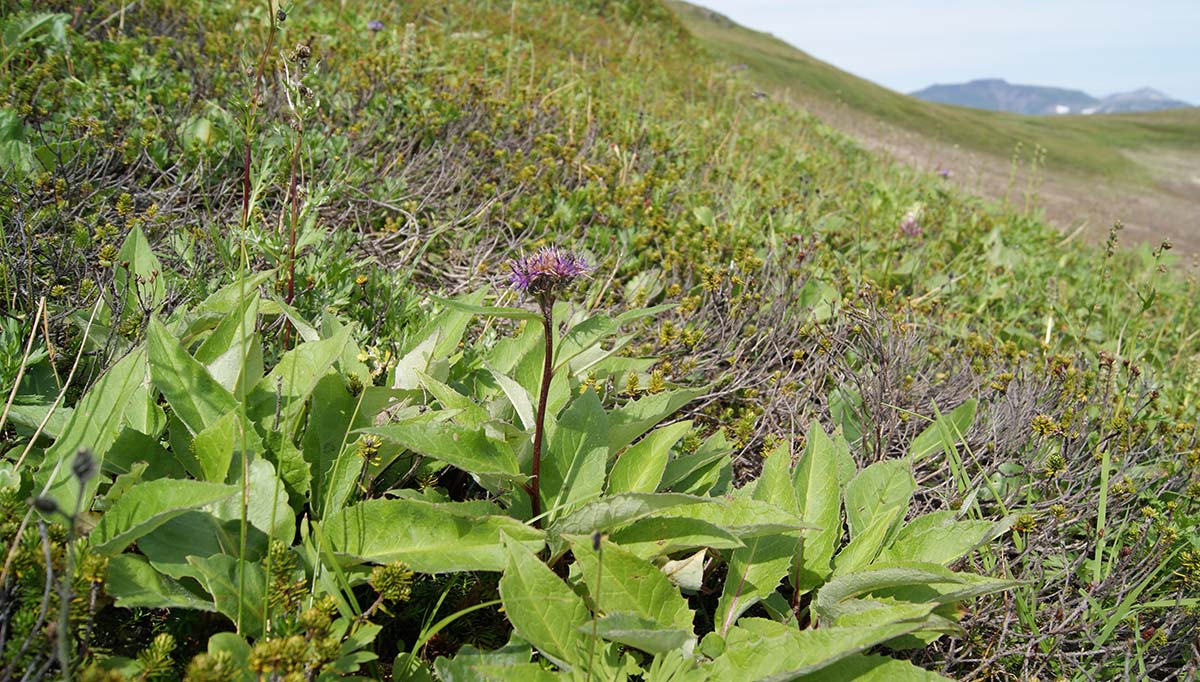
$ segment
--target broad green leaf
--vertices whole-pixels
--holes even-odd
[[[126,608],[149,608],[153,609],[182,608],[209,611],[217,610],[212,602],[197,596],[175,580],[160,573],[151,566],[144,557],[134,554],[120,554],[109,559],[105,568],[105,592],[114,598],[117,605]]]
[[[909,447],[909,459],[914,464],[926,458],[941,454],[944,450],[943,431],[952,434],[953,441],[957,443],[967,434],[975,420],[978,400],[970,399],[961,404],[949,413],[939,416],[912,441]]]
[[[595,392],[590,389],[573,401],[559,417],[555,425],[549,432],[541,459],[540,487],[543,509],[549,512],[551,520],[568,513],[585,501],[598,498],[602,494],[607,463],[608,417]]]
[[[0,108],[0,168],[10,168],[22,176],[29,174],[36,168],[32,146],[29,142],[23,119],[17,112],[7,108]],[[17,51],[11,49],[5,56],[5,60]]]
[[[659,486],[660,490],[673,490],[677,492],[696,492],[690,489],[691,483],[697,474],[710,470],[714,467],[720,468],[728,465],[732,444],[726,437],[723,430],[719,430],[711,436],[693,453],[672,458],[668,463]]]
[[[457,413],[453,418],[455,422],[469,428],[479,428],[493,419],[481,406],[474,402],[471,398],[460,393],[448,385],[418,370],[416,373],[421,387],[427,391],[440,403],[443,410],[453,410]]]
[[[151,375],[156,386],[170,405],[174,413],[193,435],[199,433],[222,416],[232,411],[238,404],[232,394],[212,377],[204,366],[189,355],[157,318],[151,318],[147,329],[148,351]]]
[[[255,458],[248,464],[249,484],[243,483],[243,471],[237,470],[230,480],[240,491],[245,493],[245,518],[248,524],[278,539],[286,544],[290,544],[295,530],[295,521],[286,491],[270,462],[261,458]],[[243,519],[243,495],[239,494],[219,501],[210,506],[211,513],[218,519],[229,521]]]
[[[584,320],[570,329],[556,345],[554,356],[554,364],[556,371],[576,356],[598,344],[605,338],[617,331],[619,324],[614,320],[604,315],[595,315]]]
[[[252,651],[250,646],[243,638],[232,632],[219,632],[209,637],[207,652],[211,655],[226,654],[231,658],[235,677],[227,682],[251,682],[251,669],[249,663],[249,658]]]
[[[192,311],[192,319],[184,336],[188,338],[200,328],[207,328],[211,325],[225,319],[236,311],[248,297],[256,296],[260,287],[270,280],[276,272],[272,269],[250,274],[229,284],[210,295]]]
[[[795,534],[781,533],[747,540],[745,547],[733,551],[729,560],[727,577],[717,611],[718,631],[723,633],[750,607],[776,593],[780,583],[796,563],[801,549],[801,537]],[[776,507],[799,519],[800,507],[791,477],[789,456],[786,448],[779,448],[767,457],[751,499]]]
[[[262,445],[258,435],[242,418],[239,411],[235,409],[216,420],[196,435],[192,442],[191,448],[201,470],[202,479],[213,482],[222,483],[229,479],[231,463],[262,451]]]
[[[329,495],[329,477],[340,460],[357,460],[356,471],[361,471],[362,458],[355,455],[351,442],[358,438],[348,434],[352,426],[351,422],[360,406],[360,399],[352,396],[341,376],[331,373],[321,378],[314,389],[305,432],[301,442],[301,450],[311,472],[311,503],[318,518],[325,516]]]
[[[746,610],[776,592],[795,560],[799,545],[799,537],[795,535],[773,534],[745,540],[745,547],[733,550],[729,563],[723,591],[714,619],[714,626],[723,636]]]
[[[593,549],[592,538],[575,536],[571,542],[573,555],[587,589],[591,604],[599,613],[608,614],[624,612],[654,624],[659,628],[685,632],[690,637],[693,631],[694,614],[678,589],[657,566],[622,549],[609,541],[603,541],[599,553]],[[637,629],[646,629],[644,621]]]
[[[555,522],[552,527],[553,532],[561,535],[572,534],[588,534],[596,531],[607,532],[617,527],[637,521],[657,512],[682,505],[707,504],[720,504],[714,500],[688,495],[661,493],[626,493],[621,495],[605,496],[585,503],[579,508]]]
[[[231,495],[239,489],[233,486],[199,481],[160,479],[141,484],[128,491],[102,517],[89,539],[92,549],[103,554],[114,555],[139,538],[171,519],[194,509],[220,500]]]
[[[808,529],[811,528],[795,515],[763,501],[747,498],[722,499],[720,505],[709,502],[668,508],[654,515],[657,517],[689,518],[702,520],[718,527],[743,540],[749,538]]]
[[[121,431],[122,416],[130,402],[138,395],[138,389],[149,379],[145,348],[139,346],[106,371],[77,404],[61,435],[45,453],[36,481],[43,494],[54,499],[62,510],[75,510],[80,498],[85,508],[89,504],[101,477],[93,477],[81,491],[79,480],[71,473],[70,464],[79,448],[89,448],[101,468],[109,449]]]
[[[577,630],[580,625],[590,622],[591,615],[582,598],[573,591],[522,543],[505,537],[504,546],[507,556],[504,574],[499,583],[499,589],[505,612],[516,633],[537,648],[540,653],[561,667],[568,669],[585,664],[588,658],[590,639]]]
[[[875,517],[887,513],[896,508],[906,509],[916,486],[909,463],[903,460],[876,462],[866,468],[847,484],[845,492],[846,513],[851,539],[870,526]]]
[[[295,431],[293,421],[305,408],[308,400],[318,383],[333,366],[350,340],[351,327],[346,326],[329,339],[302,343],[295,348],[285,353],[273,370],[256,384],[247,400],[247,413],[251,420],[268,431],[274,430],[278,411],[278,423],[287,429],[287,434]]]
[[[375,563],[405,561],[415,572],[436,573],[479,570],[500,571],[506,566],[507,554],[501,544],[502,532],[525,546],[527,552],[540,551],[544,544],[542,532],[509,517],[476,515],[454,503],[436,504],[406,499],[380,499],[359,503],[332,515],[323,525],[324,534],[335,552]]]
[[[626,492],[654,492],[661,483],[672,447],[691,429],[692,423],[689,419],[656,429],[627,449],[620,455],[609,474],[608,494],[616,494]]]
[[[999,536],[1011,526],[1014,516],[998,522],[965,520],[954,520],[954,512],[944,511],[927,514],[912,521],[902,527],[889,547],[879,553],[878,562],[917,561],[948,565],[982,544]]]
[[[690,629],[673,628],[665,626],[660,622],[629,612],[608,612],[595,623],[595,632],[599,637],[647,652],[653,655],[663,654],[682,647],[694,637]],[[586,624],[577,628],[581,633],[590,636],[593,631],[592,625]]]
[[[643,558],[652,558],[700,548],[723,549],[733,549],[745,546],[742,540],[715,524],[693,518],[652,517],[639,520],[612,533],[612,540],[628,551]]]
[[[812,675],[805,675],[795,678],[795,682],[949,682],[953,679],[921,668],[907,661],[878,655],[856,655],[837,662]]]
[[[920,601],[935,605],[953,602],[1009,588],[1016,583],[971,574],[952,571],[936,564],[929,563],[907,562],[894,564],[877,564],[866,569],[834,577],[818,591],[815,609],[823,624],[835,624],[848,615],[857,613],[860,609],[844,606],[850,601],[867,594],[904,599],[908,601]],[[897,588],[917,588],[915,592],[904,594],[898,593]]]
[[[841,509],[841,495],[834,443],[815,420],[808,431],[806,448],[795,468],[793,479],[801,519],[816,528],[803,536],[800,562],[794,568],[791,578],[794,588],[801,591],[808,591],[822,583],[832,571],[831,561],[842,534]]]
[[[709,666],[714,679],[752,682],[787,682],[801,675],[812,674],[871,647],[920,629],[924,624],[924,619],[905,620],[881,626],[867,627],[832,627],[797,631],[794,626],[761,619],[743,619],[725,637],[725,651]]]
[[[870,524],[851,540],[834,558],[834,569],[831,575],[838,576],[845,575],[863,568],[874,562],[885,544],[891,528],[902,519],[906,510],[905,507],[893,507],[875,516]]]
[[[802,517],[802,510],[795,483],[792,481],[789,450],[786,444],[777,448],[766,456],[763,462],[762,469],[752,493],[751,498],[768,503],[800,518]]]
[[[489,438],[483,428],[470,428],[447,422],[431,423],[399,423],[363,430],[367,433],[373,433],[419,454],[437,459],[470,473],[479,474],[500,474],[517,475],[519,471],[516,457],[507,443]]]
[[[526,430],[532,431],[535,427],[535,408],[529,392],[518,382],[488,365],[488,370],[499,385],[513,407]]]
[[[237,311],[223,319],[197,350],[194,357],[199,362],[203,364],[215,380],[235,396],[245,397],[262,376],[263,363],[260,337],[256,332],[260,298],[254,295],[247,299]]]
[[[647,395],[625,404],[609,413],[608,450],[616,453],[691,401],[705,393],[708,389],[702,388],[680,389]]]
[[[123,315],[127,318],[131,316],[140,316],[144,310],[154,311],[162,303],[166,295],[165,283],[160,263],[140,227],[135,226],[128,233],[118,254],[113,283],[118,298],[123,304]]]
[[[195,568],[197,576],[204,588],[213,596],[217,611],[229,618],[237,627],[240,634],[256,639],[263,635],[262,609],[266,598],[266,580],[264,570],[261,565],[225,555],[215,555],[207,558],[188,557],[188,561]]]
[[[239,556],[248,561],[258,562],[265,556],[269,540],[266,534],[251,525],[247,527],[247,538],[244,549],[241,540],[241,519],[220,521],[207,511],[194,510],[171,519],[137,540],[138,550],[146,556],[157,570],[178,579],[193,573],[187,561],[188,556],[208,557],[217,554]],[[236,494],[227,499],[240,500],[241,496]]]

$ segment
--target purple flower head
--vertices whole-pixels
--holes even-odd
[[[384,25],[382,21],[375,19],[368,22],[367,27],[370,31],[374,32],[378,32],[384,29]]]
[[[946,168],[939,168],[937,171],[937,175],[942,178],[948,178],[952,175],[950,169]]]
[[[593,268],[579,255],[560,247],[548,246],[536,251],[532,254],[520,256],[510,261],[509,286],[537,297],[552,297],[568,288],[576,279],[591,272]]]
[[[916,237],[920,236],[922,229],[919,220],[918,212],[914,210],[910,210],[904,216],[899,225],[900,232],[907,237]]]

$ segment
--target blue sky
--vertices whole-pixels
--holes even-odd
[[[907,2],[868,0],[790,2],[783,0],[693,0],[753,29],[765,31],[837,67],[904,93],[936,83],[955,83],[978,78],[999,77],[1014,83],[1068,87],[1099,96],[1151,86],[1181,100],[1200,105],[1200,0],[1144,0],[1137,2],[1106,0],[965,0],[958,2],[919,0]]]

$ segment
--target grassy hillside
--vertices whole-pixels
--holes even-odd
[[[835,68],[770,35],[744,28],[709,10],[674,0],[668,4],[707,50],[728,63],[747,65],[755,81],[769,87],[785,89],[801,101],[816,100],[842,105],[936,140],[1007,158],[1019,141],[1029,150],[1036,145],[1046,149],[1046,162],[1050,167],[1079,174],[1145,182],[1151,178],[1152,171],[1125,155],[1123,150],[1152,148],[1200,151],[1200,108],[1130,115],[1037,117],[994,112],[924,102],[892,91]]]
[[[1169,247],[1093,248],[1065,239],[1031,212],[1009,212],[957,191],[943,179],[888,162],[791,104],[759,98],[656,0],[317,2],[150,0],[141,3],[0,1],[0,397],[0,682],[11,680],[529,680],[937,679],[1164,678],[1195,667],[1200,585],[1197,283],[1175,272]]]

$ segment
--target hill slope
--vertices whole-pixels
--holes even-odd
[[[1167,236],[1195,251],[1200,246],[1200,108],[1104,117],[1085,116],[1033,117],[925,102],[882,87],[831,66],[770,35],[747,29],[708,9],[672,0],[669,4],[686,27],[712,54],[732,65],[744,65],[754,82],[795,102],[867,143],[922,167],[954,166],[959,181],[972,190],[997,199],[1012,194],[1013,153],[1044,149],[1045,176],[1021,178],[1019,185],[1045,183],[1038,198],[1053,219],[1065,228],[1079,221],[1090,222],[1092,236],[1100,237],[1116,218],[1132,224],[1138,237],[1151,241]],[[1098,181],[1108,185],[1103,193],[1095,192]]]

